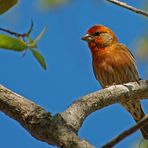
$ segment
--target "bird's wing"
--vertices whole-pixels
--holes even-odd
[[[118,44],[121,46],[119,47],[123,49],[122,50],[129,52],[130,55],[135,62],[135,58],[131,51],[129,50],[127,46],[123,44]]]
[[[138,79],[136,80],[139,80],[139,76],[136,64],[135,63],[135,58],[131,51],[129,50],[127,46],[123,44],[119,44],[120,49],[124,51],[129,53],[129,55],[131,58],[133,62],[132,62],[134,67],[131,69],[136,69],[134,70],[135,74],[135,75]]]

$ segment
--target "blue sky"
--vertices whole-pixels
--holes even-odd
[[[91,92],[101,89],[99,83],[95,80],[92,69],[91,58],[90,52],[85,42],[80,39],[85,33],[89,27],[95,24],[102,24],[107,26],[113,30],[118,37],[119,41],[125,44],[130,48],[134,55],[136,54],[135,50],[138,38],[143,35],[148,28],[148,23],[147,18],[131,12],[102,0],[98,2],[97,0],[82,0],[80,1],[76,0],[67,5],[44,12],[38,10],[37,1],[20,1],[19,4],[0,17],[0,27],[6,28],[18,32],[25,32],[29,27],[32,19],[34,22],[34,28],[32,33],[32,37],[35,38],[45,26],[48,26],[48,30],[38,44],[38,48],[39,50],[45,58],[47,63],[47,71],[42,70],[29,51],[28,51],[24,58],[21,53],[2,50],[0,50],[0,64],[1,70],[0,83],[21,95],[25,96],[46,109],[53,114],[64,111],[74,100]],[[135,124],[130,115],[119,105],[116,104],[97,111],[87,118],[79,132],[80,137],[88,140],[89,142],[98,147],[105,143],[124,130]],[[39,141],[34,138],[15,121],[2,113],[0,113],[1,124],[0,131],[1,147],[30,148],[34,147],[39,148],[45,148],[54,147]],[[136,132],[116,146],[118,148],[131,148],[141,137],[140,132]],[[148,64],[136,59],[141,79],[147,79],[148,75]],[[140,1],[132,2],[128,0],[124,2],[128,2],[139,8],[143,8],[144,5],[144,1]],[[148,112],[148,104],[146,101],[142,101],[145,112]]]

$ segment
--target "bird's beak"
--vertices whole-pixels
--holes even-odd
[[[85,34],[81,39],[87,42],[89,42],[93,40],[93,37],[91,35],[87,34]]]

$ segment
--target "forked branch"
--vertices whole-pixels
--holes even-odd
[[[148,98],[148,80],[142,80],[138,82],[140,83],[134,82],[121,85],[112,86],[108,88],[89,94],[80,98],[76,101],[66,110],[62,113],[58,113],[57,115],[53,116],[42,108],[31,101],[15,93],[0,85],[0,110],[6,114],[20,123],[31,135],[37,139],[45,142],[49,144],[58,146],[64,148],[92,148],[94,147],[85,140],[81,140],[78,136],[77,133],[82,125],[86,117],[88,117],[91,113],[104,107],[119,102],[121,98],[133,99],[134,98]]]

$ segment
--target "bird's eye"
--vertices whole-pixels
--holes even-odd
[[[93,33],[93,36],[97,36],[101,34],[101,32],[97,32]]]

